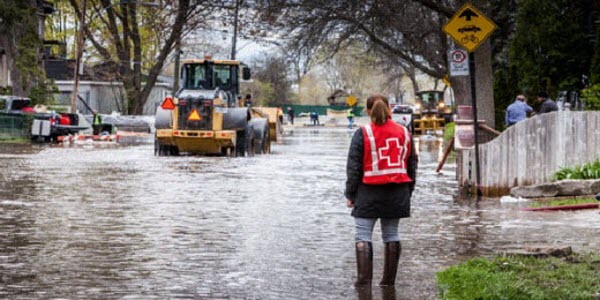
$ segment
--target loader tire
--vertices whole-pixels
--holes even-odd
[[[179,150],[176,146],[166,145],[162,144],[159,140],[155,140],[154,151],[155,156],[163,157],[164,156],[178,156],[179,154]]]
[[[271,147],[270,132],[271,131],[267,130],[265,135],[264,144],[264,149],[263,153],[266,154],[270,154],[271,152]]]
[[[236,156],[241,157],[247,156],[250,157],[255,155],[256,144],[255,140],[255,134],[254,130],[251,125],[247,125],[245,130],[239,131],[237,132],[236,143]]]
[[[169,150],[168,148],[169,154],[171,156],[179,156],[179,150],[177,146],[171,145],[173,146],[169,146]]]
[[[256,118],[249,121],[254,130],[255,136],[255,150],[256,154],[265,154],[269,153],[269,148],[270,144],[269,137],[269,126],[267,118]]]
[[[246,140],[245,138],[246,146],[246,156],[251,157],[255,156],[257,147],[255,132],[251,126],[248,126],[246,130]]]

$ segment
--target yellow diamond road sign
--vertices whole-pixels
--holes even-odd
[[[449,22],[444,25],[443,30],[453,38],[457,44],[459,44],[470,52],[474,52],[476,48],[486,40],[497,27],[494,22],[489,19],[482,13],[473,6],[469,4],[465,4],[461,9],[456,12]]]
[[[358,100],[355,96],[351,95],[346,98],[346,102],[348,106],[353,106],[357,104]]]

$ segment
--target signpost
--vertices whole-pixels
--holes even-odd
[[[450,65],[449,72],[451,77],[460,76],[469,76],[469,63],[467,51],[460,49],[455,49],[448,52]]]
[[[473,118],[474,141],[476,172],[476,181],[477,197],[478,199],[482,196],[480,184],[481,182],[480,172],[478,130],[479,125],[477,113],[476,88],[476,76],[474,52],[491,34],[497,27],[491,20],[469,3],[467,3],[455,13],[451,19],[442,27],[443,31],[452,37],[456,43],[469,51],[468,59],[468,63],[470,71]],[[457,60],[460,60],[460,54],[456,53]],[[454,53],[450,61],[454,61]]]
[[[358,99],[355,96],[351,95],[346,98],[346,104],[349,106],[354,106],[358,103]]]

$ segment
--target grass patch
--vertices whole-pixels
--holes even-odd
[[[553,177],[555,180],[574,179],[600,179],[600,158],[594,161],[583,165],[578,165],[570,168],[566,167],[561,169],[555,173],[554,173]]]
[[[30,143],[30,140],[27,138],[6,137],[0,137],[0,143],[15,144],[23,144]]]
[[[437,273],[437,281],[441,299],[597,299],[600,294],[600,255],[596,254],[583,255],[575,254],[567,258],[539,258],[516,256],[498,256],[490,259],[482,258],[475,258]]]
[[[537,207],[556,206],[573,205],[591,203],[597,203],[599,202],[595,199],[591,198],[580,198],[576,199],[561,199],[548,201],[544,201],[534,202],[530,203],[530,207]]]

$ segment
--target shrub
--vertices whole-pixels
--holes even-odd
[[[594,85],[593,85],[587,89],[582,90],[582,96],[585,100],[585,109],[589,111],[591,111],[600,110],[600,84],[596,84]]]
[[[579,165],[572,167],[566,167],[561,169],[554,174],[553,177],[555,180],[574,179],[600,179],[600,158],[594,161],[583,165]]]

